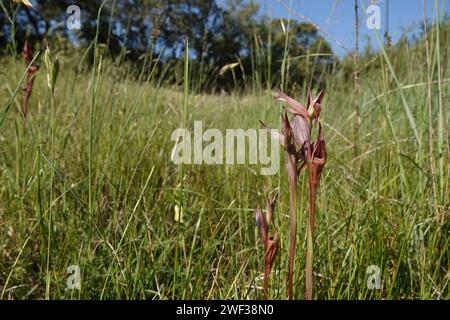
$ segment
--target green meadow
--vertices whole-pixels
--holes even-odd
[[[278,189],[279,197],[273,220],[279,231],[280,247],[272,269],[268,295],[269,299],[288,299],[289,193],[283,152],[280,148],[280,170],[273,176],[260,175],[261,164],[191,164],[176,165],[170,160],[175,144],[171,137],[176,128],[185,128],[193,132],[194,121],[202,121],[204,129],[260,129],[260,119],[271,128],[279,128],[282,104],[274,99],[272,90],[255,77],[241,90],[218,93],[197,91],[194,74],[197,66],[189,59],[183,59],[182,84],[165,84],[153,68],[137,74],[128,64],[104,56],[93,41],[94,55],[78,50],[76,54],[50,47],[60,64],[53,95],[48,85],[43,50],[35,52],[40,69],[36,74],[25,126],[20,112],[27,67],[20,56],[3,55],[0,62],[0,299],[263,299],[264,250],[255,220],[255,207],[265,207],[265,191]],[[355,92],[353,79],[336,70],[322,73],[325,95],[320,118],[326,142],[328,157],[317,194],[314,246],[314,299],[449,299],[450,165],[449,161],[450,49],[450,26],[443,23],[430,27],[428,38],[399,42],[359,61],[358,88]],[[299,179],[297,210],[297,247],[294,272],[294,298],[304,300],[306,233],[308,214],[308,179],[303,171]],[[312,79],[307,77],[294,89],[289,89],[289,95],[305,102],[308,88],[318,91]],[[371,272],[370,265],[379,267],[380,288],[371,290],[367,285]],[[70,289],[68,285],[74,275],[66,269],[78,265],[80,286]],[[314,68],[317,55],[300,56]],[[289,68],[285,68],[283,82],[289,81]],[[291,59],[288,51],[284,58],[284,67]]]

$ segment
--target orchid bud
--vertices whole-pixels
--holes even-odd
[[[267,238],[267,223],[266,219],[263,214],[261,210],[262,209],[257,208],[255,211],[256,217],[256,223],[259,229],[260,229],[264,244],[266,244]]]
[[[268,194],[266,197],[266,206],[267,210],[266,215],[266,220],[268,224],[270,224],[272,219],[273,214],[275,209],[276,201],[278,197],[278,192],[276,191],[274,191],[271,198],[270,199]]]
[[[314,99],[313,100],[311,92],[309,89],[308,94],[308,112],[310,116],[311,120],[312,118],[315,125],[316,124],[321,112],[321,103],[325,93],[322,89]]]

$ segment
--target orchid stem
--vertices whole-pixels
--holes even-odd
[[[289,268],[289,299],[292,300],[293,298],[293,279],[294,263],[296,244],[297,223],[296,214],[296,199],[295,188],[291,188],[290,203],[290,222],[291,228],[290,241],[290,245]]]
[[[314,248],[313,244],[314,230],[315,199],[316,189],[312,183],[313,178],[310,169],[310,174],[309,178],[310,182],[310,193],[309,216],[309,221],[307,231],[306,263],[305,271],[306,283],[306,291],[305,295],[307,300],[312,300],[313,290],[313,252]]]
[[[289,268],[289,291],[288,293],[290,301],[293,299],[293,280],[294,262],[296,246],[297,222],[296,208],[297,184],[297,177],[295,169],[294,163],[290,157],[290,155],[286,154],[286,163],[288,167],[288,171],[290,200],[290,225],[291,229],[290,240]],[[292,168],[293,172],[289,172],[289,168]]]
[[[264,292],[265,298],[267,301],[268,297],[268,290],[269,278],[271,270],[270,264],[268,264],[267,259],[268,252],[267,249],[268,249],[265,245],[265,252],[266,250],[265,257],[265,261],[264,280]]]

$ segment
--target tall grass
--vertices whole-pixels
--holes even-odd
[[[263,298],[263,253],[254,219],[254,204],[264,196],[257,191],[280,186],[276,222],[280,228],[281,256],[289,256],[289,204],[287,187],[275,179],[260,177],[258,165],[186,165],[181,169],[169,160],[174,143],[170,139],[173,130],[184,125],[192,132],[193,120],[202,120],[205,128],[258,128],[258,119],[265,119],[271,127],[279,123],[279,115],[267,93],[221,96],[191,93],[188,62],[185,58],[184,88],[158,86],[161,81],[150,73],[141,84],[123,67],[103,56],[93,64],[91,72],[76,72],[71,66],[81,64],[81,58],[61,57],[61,65],[53,103],[46,85],[45,73],[38,73],[31,99],[26,129],[21,126],[19,90],[27,69],[12,58],[2,58],[1,63],[7,74],[0,74],[1,123],[0,128],[0,297],[16,299],[34,298],[65,299],[99,298],[152,299],[188,298],[202,299]],[[315,241],[315,295],[321,299],[397,299],[402,298],[449,299],[449,231],[448,112],[444,111],[449,98],[448,64],[443,64],[443,55],[449,44],[448,25],[433,25],[427,31],[427,36],[415,44],[404,42],[385,50],[359,71],[361,109],[357,157],[354,152],[352,81],[346,82],[341,73],[325,75],[327,92],[322,121],[327,134],[328,159],[317,198]],[[288,262],[279,258],[273,267],[268,296],[274,299],[287,299]],[[294,298],[303,299],[306,235],[300,231],[295,266]],[[306,225],[308,202],[305,177],[301,177],[297,206],[299,231]],[[78,265],[81,270],[81,289],[67,290],[68,265]],[[370,264],[381,268],[381,289],[369,290],[366,284]],[[289,51],[286,47],[284,81],[288,81]],[[174,221],[176,205],[183,211],[183,220]],[[287,174],[280,170],[281,180]]]

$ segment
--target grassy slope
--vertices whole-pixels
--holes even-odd
[[[282,247],[273,269],[270,297],[287,298],[288,214],[288,195],[283,164],[279,176],[260,177],[258,165],[213,166],[201,165],[183,166],[183,223],[174,223],[174,207],[179,201],[180,168],[170,162],[172,130],[181,126],[182,92],[168,88],[158,89],[152,82],[145,86],[129,80],[125,71],[105,61],[96,82],[95,100],[92,104],[92,75],[76,74],[69,63],[63,61],[56,91],[54,131],[54,158],[51,157],[51,104],[43,67],[36,78],[27,128],[23,129],[18,111],[20,96],[15,102],[0,130],[0,293],[2,298],[44,298],[47,278],[47,253],[49,257],[50,299],[83,298],[262,298],[263,253],[253,211],[258,203],[263,204],[263,186],[281,187],[280,201],[275,216],[281,231]],[[329,154],[329,160],[319,189],[315,254],[316,296],[323,299],[408,298],[448,298],[449,228],[448,160],[446,148],[442,154],[437,151],[439,106],[437,83],[431,83],[433,116],[433,163],[428,159],[427,70],[423,48],[409,48],[390,58],[402,87],[400,91],[383,59],[380,67],[361,74],[362,121],[360,135],[360,156],[355,159],[353,151],[353,117],[351,88],[338,77],[328,80],[327,93],[322,115]],[[226,96],[190,95],[189,99],[187,125],[192,130],[193,120],[203,120],[204,128],[258,128],[260,118],[272,126],[279,126],[279,105],[269,96]],[[305,174],[301,178],[299,209],[299,245],[296,258],[295,297],[304,298],[304,257],[307,198]],[[1,89],[2,112],[24,70],[22,61],[2,60]],[[77,263],[81,269],[81,290],[66,290],[66,267]],[[366,290],[368,265],[378,265],[382,272],[382,290]],[[406,103],[412,111],[421,143],[417,143],[404,109]],[[449,104],[449,81],[443,84],[443,103]],[[89,162],[91,166],[91,207],[89,211]],[[430,164],[435,167],[436,179],[431,179]],[[178,238],[178,263],[173,262]],[[93,111],[91,133],[89,127],[91,106]],[[433,193],[433,180],[436,187],[436,199]],[[89,141],[93,155],[89,158]],[[443,122],[448,124],[448,111]]]

